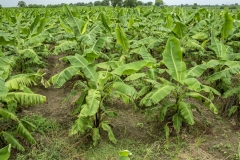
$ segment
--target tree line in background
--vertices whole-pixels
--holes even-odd
[[[97,1],[86,3],[82,2],[74,3],[75,4],[71,3],[68,5],[73,6],[109,6],[118,7],[116,6],[123,7],[128,7],[145,6],[149,6],[153,5],[153,2],[150,1],[145,3],[141,1],[133,0],[101,0],[103,1],[98,0]],[[45,7],[54,8],[63,6],[66,3],[56,4],[50,4],[46,5],[32,4],[27,5],[24,1],[19,1],[17,5],[19,7],[37,8],[41,8]],[[155,5],[158,6],[163,6],[164,4],[163,0],[155,0]]]
[[[82,2],[74,3],[75,4],[71,3],[68,5],[73,6],[109,6],[118,7],[116,6],[123,7],[127,7],[146,6],[152,6],[154,2],[150,1],[145,3],[141,1],[133,0],[101,0],[103,1],[98,0],[97,1],[86,3]],[[199,5],[196,3],[192,4],[194,5],[185,4],[181,4],[182,7],[191,7],[194,9],[198,8],[199,7],[220,7],[220,9],[224,9],[225,7],[229,7],[229,9],[235,9],[239,7],[239,5],[238,3],[227,5],[224,4],[220,5]],[[32,4],[28,4],[28,5],[23,1],[19,1],[17,5],[18,7],[37,8],[45,8],[43,7],[53,8],[60,7],[64,5],[64,3],[58,4],[49,4],[45,6],[46,5]],[[164,4],[163,0],[155,0],[154,6],[164,6]],[[0,8],[2,8],[2,6],[0,3]]]

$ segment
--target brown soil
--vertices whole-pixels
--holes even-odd
[[[24,112],[28,114],[33,114],[33,113],[42,115],[46,118],[54,119],[61,124],[65,124],[67,128],[68,127],[69,127],[72,121],[71,118],[71,105],[73,104],[70,102],[75,100],[72,98],[68,101],[67,102],[63,102],[64,98],[71,92],[71,82],[66,82],[66,84],[61,88],[55,88],[51,86],[47,88],[42,87],[37,87],[33,88],[34,92],[42,95],[46,96],[46,103],[27,108]],[[49,66],[45,69],[43,70],[47,73],[46,74],[44,78],[47,80],[51,78],[54,75],[60,72],[68,66],[63,61],[59,60],[64,55],[52,55],[54,56],[50,56],[46,59]]]

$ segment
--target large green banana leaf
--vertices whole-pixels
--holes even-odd
[[[131,97],[135,97],[137,93],[136,89],[130,85],[126,84],[123,82],[114,82],[113,84],[113,88],[114,88],[118,91],[122,93]]]
[[[179,109],[181,114],[185,120],[186,120],[189,125],[193,125],[195,122],[194,123],[194,118],[192,112],[191,105],[185,102],[181,101],[179,102],[178,103]]]
[[[95,41],[93,45],[89,48],[84,50],[84,54],[86,55],[86,59],[90,62],[93,62],[95,58],[98,58],[101,52],[101,50],[105,43],[105,40],[103,38],[99,38],[99,39]]]
[[[207,101],[208,101],[210,110],[216,114],[218,113],[218,109],[216,107],[211,101],[211,100],[204,96],[199,93],[195,92],[189,92],[185,95],[187,95],[193,98],[198,99],[202,99],[202,98]]]
[[[18,140],[13,137],[10,133],[6,132],[3,131],[2,134],[5,140],[10,144],[11,144],[12,147],[16,148],[21,151],[24,151],[25,150],[23,146],[18,142]]]
[[[127,64],[125,64],[117,68],[113,71],[112,72],[112,73],[120,76],[123,75],[129,75],[137,72],[144,67],[150,66],[153,64],[150,62],[145,60],[141,60],[141,61],[132,62]]]
[[[8,89],[6,85],[5,86],[5,82],[1,77],[0,79],[0,97],[5,97],[7,95],[8,91]]]
[[[8,92],[5,98],[2,99],[7,102],[11,102],[11,101],[15,100],[21,104],[22,105],[33,105],[43,103],[46,101],[46,97],[42,95],[38,94],[31,93],[19,92]]]
[[[22,122],[18,123],[17,132],[19,133],[26,139],[31,143],[34,144],[36,144],[36,141],[35,140],[30,133],[22,123],[20,123]]]
[[[181,83],[181,81],[185,79],[186,73],[186,66],[184,62],[182,60],[182,54],[180,44],[178,40],[178,39],[171,35],[168,40],[164,51],[163,54],[163,62],[167,67],[169,71],[169,74],[177,81]]]
[[[6,33],[4,33],[0,31],[0,45],[5,46],[5,45],[9,45],[9,44],[14,46],[15,44],[15,39],[13,39],[13,38],[10,34]]]
[[[186,34],[187,30],[187,26],[184,24],[180,22],[176,22],[174,27],[172,31],[180,38],[183,38]]]
[[[129,43],[127,38],[122,28],[118,25],[117,25],[115,30],[116,34],[117,43],[121,46],[123,51],[126,52],[128,51],[129,47]]]
[[[95,66],[98,68],[100,68],[108,70],[113,70],[123,65],[122,62],[118,61],[107,61],[109,62],[104,62],[96,64]]]
[[[86,105],[83,105],[83,109],[81,111],[80,115],[81,117],[85,117],[92,116],[96,114],[100,106],[101,95],[99,91],[94,89],[90,89],[88,92],[88,95],[86,97]]]
[[[221,39],[224,40],[232,33],[233,25],[234,20],[228,11],[227,11],[223,13],[223,17],[224,21],[221,31]]]
[[[200,64],[202,65],[197,65],[193,67],[188,70],[187,71],[186,78],[196,77],[197,78],[201,76],[207,68],[207,64]]]
[[[50,81],[56,88],[60,88],[65,82],[69,80],[72,76],[77,75],[77,74],[80,70],[80,67],[71,66],[64,69],[64,70],[57,74],[53,76],[49,79],[49,83]]]
[[[173,124],[174,128],[178,134],[180,131],[180,129],[182,124],[182,120],[181,116],[177,113],[173,116]]]
[[[152,90],[150,93],[149,93],[141,100],[140,104],[143,105],[143,104],[147,106],[151,106],[153,104],[157,104],[159,102],[168,95],[169,95],[171,91],[175,89],[175,87],[174,86],[170,86],[166,85],[161,87],[157,89]]]
[[[68,60],[71,64],[73,66],[82,68],[83,71],[86,77],[90,79],[89,80],[96,82],[97,82],[98,78],[98,75],[93,65],[88,63],[88,62],[83,56],[79,55],[74,55],[76,56],[68,56],[61,59],[68,59]]]

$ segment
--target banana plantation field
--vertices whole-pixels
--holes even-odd
[[[208,159],[215,160],[221,159],[232,160],[240,158],[240,53],[240,9],[226,10],[198,8],[199,9],[160,7],[114,8],[110,7],[70,7],[65,5],[60,8],[49,9],[43,8],[34,9],[24,8],[0,8],[0,160],[103,160],[128,159],[139,160],[176,159],[185,160],[189,159],[204,160]]]

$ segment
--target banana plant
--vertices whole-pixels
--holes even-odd
[[[236,112],[240,109],[239,108],[239,88],[235,85],[239,83],[240,62],[239,61],[240,57],[240,53],[234,53],[232,47],[229,46],[225,44],[223,40],[228,36],[232,29],[232,24],[224,24],[223,28],[222,31],[222,35],[221,40],[223,41],[219,41],[215,34],[213,27],[212,29],[211,44],[209,47],[213,52],[216,58],[214,61],[215,61],[215,65],[212,65],[211,67],[213,71],[208,77],[206,82],[210,84],[210,83],[221,93],[222,93],[224,98],[229,98],[227,99],[225,104],[221,108],[221,114],[230,116],[234,113],[238,113]],[[223,14],[226,16],[227,13]],[[232,23],[231,21],[227,23]],[[228,27],[224,27],[225,26],[230,26]]]
[[[164,64],[166,68],[166,73],[171,77],[168,79],[158,77],[156,72],[151,73],[156,75],[151,77],[157,77],[156,79],[151,78],[145,79],[150,85],[140,91],[139,97],[145,94],[145,96],[141,99],[140,104],[147,106],[152,106],[154,105],[153,109],[159,110],[159,120],[163,122],[167,113],[172,117],[173,125],[177,133],[179,133],[181,128],[182,123],[184,122],[190,125],[194,125],[194,117],[192,111],[196,106],[187,100],[189,98],[194,98],[201,101],[205,101],[205,105],[209,107],[211,111],[212,111],[216,114],[219,112],[211,100],[213,99],[213,94],[220,95],[220,93],[214,89],[208,86],[202,84],[196,79],[203,74],[203,72],[208,68],[208,64],[197,65],[191,68],[187,69],[185,63],[182,58],[182,53],[180,43],[178,39],[172,35],[171,35],[168,40],[164,51],[162,55],[163,59],[162,64]],[[200,93],[205,92],[209,94],[209,98]],[[162,101],[162,103],[158,103]]]
[[[28,130],[34,130],[35,126],[29,122],[24,120],[19,119],[16,114],[16,110],[21,106],[25,106],[34,105],[46,102],[46,97],[32,92],[29,87],[32,85],[37,84],[38,79],[42,77],[44,73],[40,72],[40,71],[34,74],[28,73],[30,74],[18,74],[11,77],[11,60],[5,57],[0,57],[0,61],[5,63],[1,63],[0,68],[0,124],[0,128],[1,132],[0,133],[0,137],[13,147],[23,151],[24,148],[16,138],[20,135],[25,139],[31,143],[35,144],[36,142],[31,134]]]
[[[11,34],[10,34],[6,32],[0,32],[0,40],[1,38],[0,45],[4,47],[5,52],[4,53],[5,55],[14,57],[16,62],[20,64],[20,68],[21,72],[25,72],[31,68],[28,67],[33,65],[31,64],[36,64],[40,65],[43,64],[43,63],[39,54],[35,47],[37,47],[41,46],[43,42],[47,39],[48,35],[49,35],[47,31],[43,30],[46,24],[46,18],[41,18],[38,14],[35,18],[34,21],[30,24],[28,24],[24,23],[27,27],[23,27],[23,15],[21,13],[16,15],[18,17],[14,17],[16,20],[14,24],[14,28]]]
[[[60,44],[55,47],[54,53],[56,54],[69,50],[74,50],[76,54],[77,53],[84,54],[89,54],[88,58],[89,57],[98,57],[100,53],[101,52],[95,51],[97,50],[92,51],[88,51],[93,49],[95,45],[101,45],[98,47],[102,47],[104,44],[102,40],[97,40],[97,36],[101,31],[102,30],[98,24],[91,23],[89,20],[84,20],[77,16],[76,12],[72,11],[69,6],[65,5],[62,8],[63,12],[67,18],[59,17],[60,24],[61,26],[69,36],[66,40],[61,41],[57,42]],[[85,52],[85,49],[89,49],[87,50]]]
[[[95,66],[87,61],[83,56],[79,55],[73,56],[66,56],[61,59],[67,61],[72,64],[61,72],[51,77],[49,81],[56,87],[59,88],[60,87],[73,76],[84,76],[84,81],[82,80],[76,81],[73,89],[77,92],[81,92],[81,94],[76,102],[77,106],[74,112],[79,115],[72,127],[70,134],[73,135],[79,132],[82,134],[86,132],[90,132],[92,136],[94,146],[95,144],[96,146],[100,138],[100,132],[103,130],[108,132],[108,136],[110,140],[114,143],[118,142],[117,141],[113,133],[110,122],[105,120],[105,116],[112,117],[116,117],[117,113],[107,109],[105,106],[105,101],[114,97],[120,98],[126,103],[134,103],[134,99],[136,95],[136,89],[133,87],[127,84],[122,80],[121,81],[121,76],[124,76],[136,73],[142,68],[150,64],[149,62],[144,60],[142,61],[125,64],[119,61],[112,61],[100,63]]]

